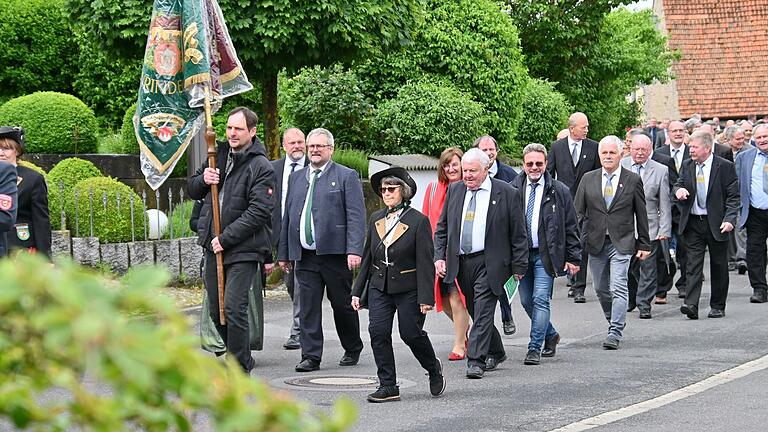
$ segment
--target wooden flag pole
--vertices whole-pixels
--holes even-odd
[[[205,88],[205,104],[206,126],[205,138],[207,145],[207,151],[208,167],[216,168],[216,135],[213,129],[210,99],[210,89],[207,85]],[[226,322],[224,311],[224,275],[223,254],[219,252],[215,254],[216,261],[219,313],[220,324],[225,326]],[[210,184],[213,218],[213,223],[214,237],[218,237],[221,233],[221,229],[218,184]]]

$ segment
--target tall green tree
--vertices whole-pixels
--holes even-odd
[[[412,39],[411,32],[420,22],[424,9],[424,0],[359,0],[352,2],[345,0],[219,0],[220,5],[239,56],[250,79],[261,83],[266,140],[272,156],[278,156],[279,138],[277,107],[277,78],[280,71],[296,72],[303,67],[313,65],[328,65],[339,62],[347,62],[376,51],[389,49],[407,44]],[[117,2],[82,0],[67,0],[67,8],[70,18],[103,46],[122,56],[142,59],[152,0],[128,0]]]
[[[522,48],[531,75],[557,83],[555,88],[565,96],[575,109],[586,113],[590,117],[591,136],[598,138],[607,134],[615,134],[636,121],[638,112],[636,103],[627,101],[626,97],[641,84],[649,84],[657,80],[663,82],[671,79],[671,64],[677,55],[668,49],[666,39],[656,27],[657,19],[650,10],[633,12],[619,6],[632,2],[628,0],[507,0],[510,16],[519,28]]]

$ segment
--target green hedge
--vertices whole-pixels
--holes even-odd
[[[49,186],[48,192],[49,196],[48,199],[51,218],[51,224],[53,229],[62,229],[60,216],[63,202],[72,200],[72,191],[75,185],[80,181],[89,178],[102,176],[101,172],[92,162],[77,158],[68,158],[61,161],[52,168],[48,174],[47,178]],[[67,216],[67,226],[70,230],[74,228],[74,221]],[[60,184],[64,186],[60,191]]]
[[[474,101],[468,96],[446,83],[421,82],[407,85],[400,90],[395,98],[384,103],[377,109],[371,121],[372,138],[376,143],[375,147],[380,154],[393,154],[422,153],[438,157],[446,147],[455,146],[465,148],[471,145],[475,138],[485,133],[488,120],[482,104]]]
[[[555,90],[554,84],[538,79],[531,79],[526,86],[523,95],[523,118],[526,120],[518,125],[516,140],[523,147],[532,142],[548,145],[556,139],[557,133],[568,126],[568,118],[573,109],[564,96]]]
[[[121,134],[123,146],[121,151],[125,154],[139,154],[139,146],[136,137],[133,122],[133,115],[135,114],[137,106],[136,101],[124,112],[121,127]]]
[[[74,226],[75,220],[75,195],[77,195],[77,213],[79,229],[75,229],[72,236],[86,236],[90,236],[90,214],[92,211],[93,217],[94,236],[99,238],[102,243],[114,243],[132,241],[130,201],[132,195],[134,199],[133,224],[135,233],[143,232],[144,208],[141,198],[128,186],[115,179],[107,177],[94,177],[80,181],[74,186],[72,200],[67,200],[65,207],[68,223]],[[106,209],[103,203],[105,193],[107,198]],[[118,194],[120,198],[120,205],[118,210],[117,201]],[[91,191],[94,197],[91,203]]]
[[[26,131],[25,139],[27,152],[34,153],[72,154],[93,153],[97,151],[97,138],[96,134],[98,127],[93,111],[77,98],[67,94],[52,92],[39,92],[13,99],[0,106],[0,124],[22,126]]]

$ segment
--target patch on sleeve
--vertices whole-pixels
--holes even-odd
[[[13,199],[10,195],[0,194],[0,210],[6,211],[11,209],[13,205]]]
[[[273,189],[270,187],[267,192],[269,196],[272,196],[273,194]]]

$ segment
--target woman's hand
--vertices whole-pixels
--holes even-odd
[[[433,309],[433,306],[431,305],[420,304],[420,310],[422,314],[426,314]],[[354,297],[353,298],[354,300]]]
[[[355,296],[352,296],[351,303],[352,308],[356,311],[360,310],[361,309],[360,298]]]

